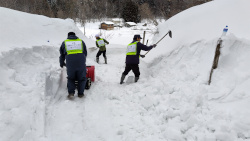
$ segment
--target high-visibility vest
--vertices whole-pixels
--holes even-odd
[[[97,39],[97,43],[99,47],[106,45],[105,44],[103,39],[102,38],[98,40]]]
[[[125,55],[136,55],[137,53],[137,45],[138,41],[137,41],[133,43],[130,43],[127,47],[127,54]]]
[[[68,39],[64,41],[65,45],[65,48],[68,55],[70,54],[74,54],[83,53],[83,47],[82,40],[80,39]]]

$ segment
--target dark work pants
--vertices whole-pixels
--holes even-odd
[[[103,57],[106,58],[106,49],[105,51],[101,51],[99,50],[96,56],[97,57],[99,57],[103,52]]]
[[[132,70],[135,76],[135,77],[139,77],[140,76],[139,65],[137,64],[126,64],[125,71],[124,70],[123,74],[126,75]]]
[[[77,85],[78,93],[79,94],[84,94],[84,92],[87,78],[86,80],[86,69],[84,70],[75,70],[67,69],[68,81],[67,85],[68,89],[68,93],[71,94],[73,93],[74,95],[76,87],[75,84],[76,79],[78,82],[78,87]]]

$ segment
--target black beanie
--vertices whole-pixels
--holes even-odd
[[[69,31],[68,36],[73,35],[75,36],[75,33],[74,32],[70,32]]]

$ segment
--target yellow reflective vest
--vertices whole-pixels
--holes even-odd
[[[125,55],[136,55],[137,53],[137,45],[138,41],[131,43],[127,46],[127,54]]]
[[[68,55],[70,54],[74,54],[83,53],[83,47],[82,40],[80,39],[68,39],[64,41],[65,45],[65,48]]]

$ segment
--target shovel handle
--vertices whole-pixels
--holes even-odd
[[[172,39],[172,33],[170,29],[156,44],[158,44],[164,37],[165,39],[165,35],[166,37],[169,33],[169,35]],[[145,55],[150,51],[150,49],[148,52],[147,51]]]
[[[160,40],[155,44],[158,44],[164,37],[165,39],[165,35],[166,36],[172,31],[169,30]],[[169,36],[172,38],[172,35]]]

